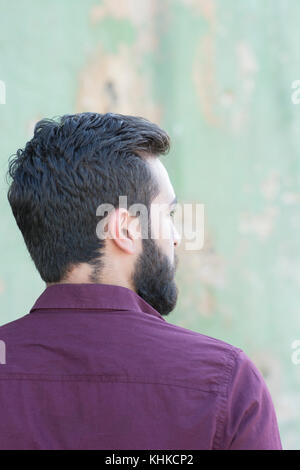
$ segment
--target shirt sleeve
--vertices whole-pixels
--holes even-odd
[[[231,380],[229,382],[228,387],[227,404],[224,403],[225,407],[223,426],[223,438],[224,448],[230,450],[282,450],[281,440],[275,411],[271,396],[262,375],[255,365],[243,351],[239,349],[232,370]]]

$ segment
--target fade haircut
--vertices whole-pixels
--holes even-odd
[[[35,125],[33,138],[26,143],[25,149],[20,149],[11,157],[7,174],[12,180],[9,187],[7,196],[13,213],[30,255],[43,281],[50,283],[62,282],[73,266],[82,263],[89,263],[93,268],[91,282],[96,282],[99,274],[105,241],[99,238],[96,233],[96,227],[101,217],[96,216],[97,207],[104,203],[110,204],[115,208],[119,208],[119,195],[127,195],[127,208],[136,203],[144,204],[150,214],[151,201],[159,194],[158,184],[153,176],[146,156],[157,157],[170,151],[170,138],[166,131],[143,117],[110,113],[103,114],[86,112],[76,114],[64,115],[57,119],[42,119]]]

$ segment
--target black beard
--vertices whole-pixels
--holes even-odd
[[[163,316],[167,315],[175,308],[178,295],[178,289],[175,283],[174,278],[178,263],[178,257],[174,252],[174,265],[173,267],[167,255],[163,254],[160,249],[152,238],[142,238],[143,250],[136,262],[132,279],[133,286],[136,293],[142,298]]]

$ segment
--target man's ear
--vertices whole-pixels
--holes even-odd
[[[119,248],[129,254],[134,254],[137,249],[137,241],[140,237],[140,229],[139,220],[136,221],[137,217],[130,216],[128,210],[124,208],[116,208],[110,215],[108,222],[108,237],[112,239]]]

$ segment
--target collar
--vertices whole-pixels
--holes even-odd
[[[143,312],[149,314],[166,321],[159,312],[151,306],[135,292],[128,288],[121,286],[106,284],[92,284],[59,283],[48,286],[37,299],[29,313],[46,309],[83,309],[104,310],[109,309],[118,310]]]

